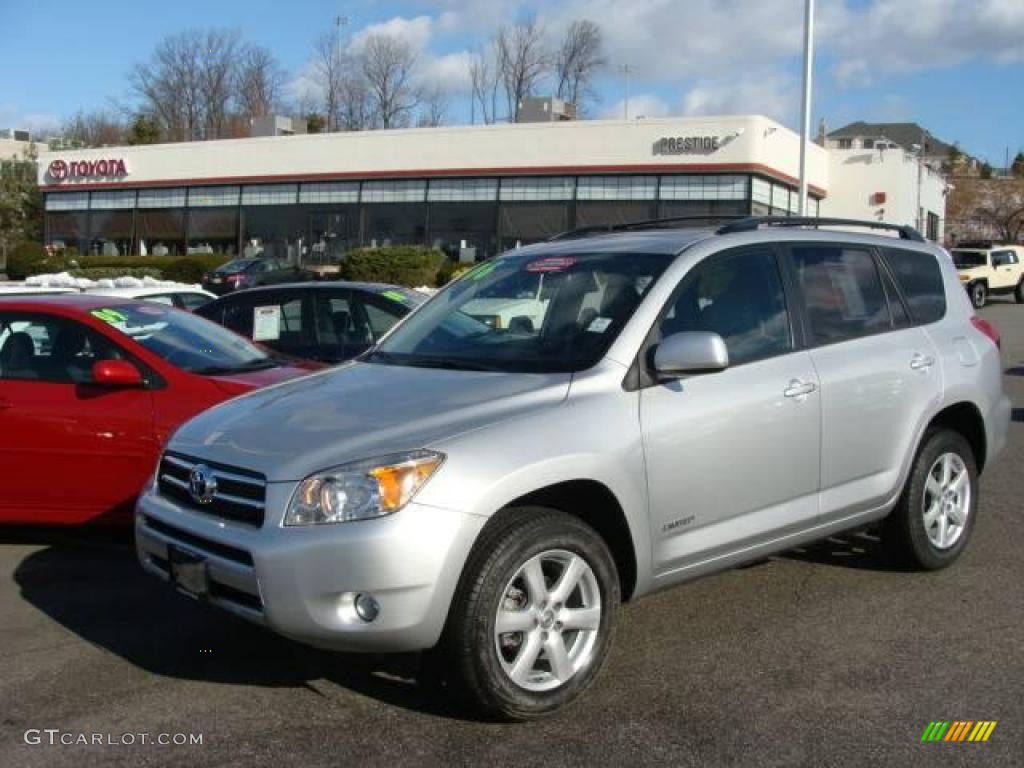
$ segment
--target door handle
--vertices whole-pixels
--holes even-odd
[[[816,391],[817,388],[815,384],[810,382],[804,382],[798,379],[792,379],[783,394],[788,398],[804,398],[808,395]]]
[[[927,355],[915,354],[912,358],[910,364],[910,368],[914,370],[925,370],[931,367],[935,364],[935,358]]]

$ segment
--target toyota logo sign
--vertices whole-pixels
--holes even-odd
[[[58,159],[51,162],[48,170],[50,177],[57,181],[61,181],[67,178],[69,173],[69,168],[67,163],[63,160]]]
[[[109,159],[73,161],[58,159],[51,161],[48,167],[48,175],[54,182],[60,182],[70,179],[95,179],[126,176],[129,172],[124,158],[108,158]]]

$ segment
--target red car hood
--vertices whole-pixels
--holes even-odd
[[[279,367],[262,370],[226,375],[213,376],[207,377],[223,390],[233,395],[241,394],[302,376],[325,367],[321,364],[309,361],[294,361]]]

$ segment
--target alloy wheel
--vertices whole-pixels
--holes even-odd
[[[928,472],[923,496],[922,511],[925,531],[931,544],[939,550],[947,550],[955,545],[965,530],[971,506],[971,484],[970,475],[962,458],[955,453],[947,452],[937,458]]]

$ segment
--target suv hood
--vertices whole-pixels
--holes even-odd
[[[167,447],[204,460],[262,472],[270,482],[299,480],[312,473],[348,462],[401,451],[425,448],[444,438],[559,403],[567,396],[571,374],[512,374],[420,368],[361,363],[354,363],[255,392],[219,405],[190,420],[176,432]]]

